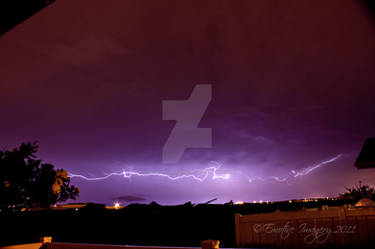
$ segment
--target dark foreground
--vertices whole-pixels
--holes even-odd
[[[119,210],[109,210],[97,205],[89,205],[81,209],[14,212],[0,212],[0,222],[3,231],[0,237],[0,245],[7,245],[36,242],[43,236],[52,236],[54,241],[65,242],[107,244],[148,245],[199,247],[202,240],[211,239],[221,240],[220,247],[236,247],[234,213],[249,214],[271,212],[278,210],[295,210],[306,208],[320,207],[324,205],[336,206],[345,204],[345,201],[337,200],[321,200],[317,202],[300,202],[294,203],[284,202],[236,205],[231,204],[217,205],[207,205],[203,204],[194,206],[189,203],[177,206],[161,206],[155,203],[147,205],[134,204]]]

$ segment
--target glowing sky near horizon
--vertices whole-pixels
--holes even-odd
[[[58,0],[0,38],[0,105],[2,109],[2,121],[0,125],[0,138],[2,149],[10,149],[25,141],[40,141],[39,156],[42,160],[69,171],[73,184],[81,188],[81,195],[77,202],[94,202],[111,204],[116,201],[122,204],[136,202],[147,203],[154,201],[164,204],[177,204],[189,201],[197,203],[217,198],[217,203],[232,201],[284,200],[297,198],[334,196],[360,181],[375,186],[375,170],[356,170],[353,165],[366,137],[375,137],[375,99],[373,95],[375,82],[375,18],[357,1],[318,1],[314,0],[300,1],[136,1]],[[212,128],[212,148],[186,150],[178,164],[163,164],[161,159],[162,149],[174,125],[173,121],[162,121],[162,100],[186,100],[196,84],[212,84],[212,99],[198,127]]]

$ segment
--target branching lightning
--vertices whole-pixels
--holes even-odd
[[[221,166],[216,167],[212,166],[204,169],[200,172],[196,174],[185,174],[176,176],[172,176],[164,173],[155,172],[143,173],[135,171],[126,171],[124,170],[120,172],[114,172],[101,177],[87,177],[82,175],[69,173],[70,178],[79,178],[90,181],[104,180],[109,178],[113,176],[122,176],[125,178],[130,178],[135,176],[138,177],[150,177],[154,176],[159,177],[163,177],[173,181],[189,178],[193,179],[197,181],[202,182],[209,178],[211,175],[211,179],[221,179],[225,180],[230,178],[230,174],[218,174],[217,171]],[[212,162],[215,163],[217,162]]]

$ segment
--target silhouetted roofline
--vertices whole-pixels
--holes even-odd
[[[368,138],[365,142],[359,155],[354,165],[359,169],[370,168],[375,168],[375,138]]]
[[[56,0],[3,0],[0,4],[0,36],[4,34],[16,26],[32,16]]]

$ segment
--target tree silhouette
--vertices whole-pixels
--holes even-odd
[[[79,194],[79,189],[70,185],[70,179],[67,172],[61,169],[56,171],[53,165],[41,163],[41,160],[36,159],[35,154],[39,146],[36,142],[32,143],[24,143],[18,148],[11,150],[0,151],[0,207],[2,210],[11,209],[49,208],[56,203],[65,201],[69,199],[76,199]]]
[[[357,201],[363,198],[368,198],[374,200],[375,200],[375,189],[365,184],[363,186],[361,181],[359,181],[359,184],[351,188],[346,188],[347,192],[341,195],[340,196],[341,199],[345,199],[350,200]]]

